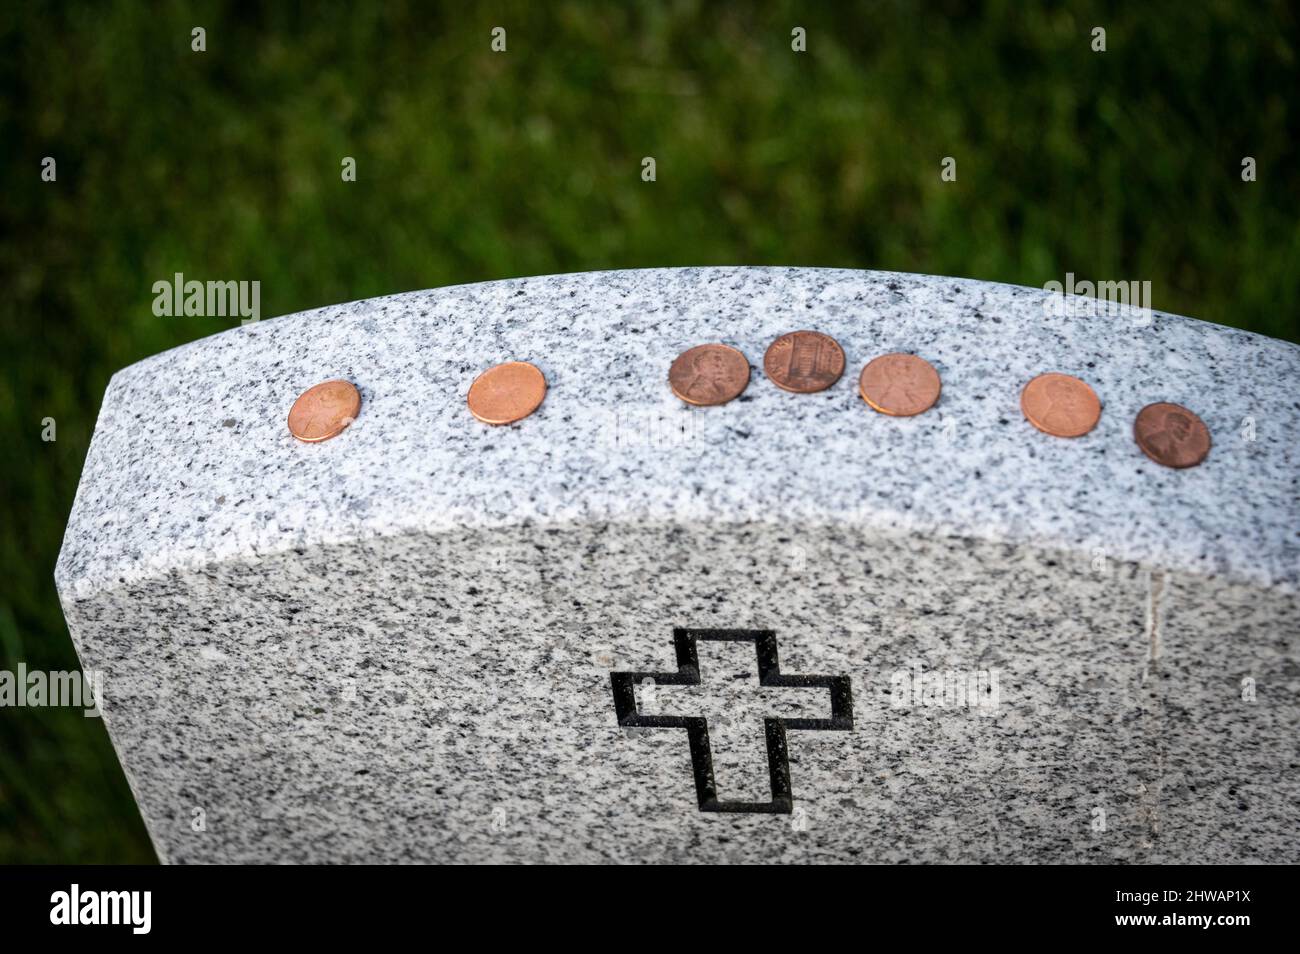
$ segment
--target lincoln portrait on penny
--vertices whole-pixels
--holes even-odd
[[[1168,410],[1163,413],[1159,428],[1147,435],[1146,442],[1159,457],[1177,458],[1180,451],[1192,435],[1193,427],[1192,421],[1185,415],[1176,411]]]
[[[703,349],[691,359],[691,369],[695,373],[685,389],[693,397],[715,400],[730,390],[729,373],[726,355],[711,349]]]
[[[1047,378],[1043,383],[1048,405],[1042,415],[1043,423],[1050,428],[1054,425],[1071,428],[1077,418],[1088,415],[1088,409],[1081,400],[1081,394],[1072,381],[1055,378]],[[1054,417],[1065,417],[1063,422],[1052,421]]]

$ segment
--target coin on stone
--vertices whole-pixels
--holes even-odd
[[[769,346],[764,357],[764,371],[776,385],[785,390],[798,393],[811,393],[824,390],[834,384],[842,375],[845,365],[845,356],[841,346],[832,338],[819,332],[803,330],[782,335]]]
[[[513,361],[491,367],[477,377],[468,391],[467,402],[471,413],[479,420],[487,424],[498,425],[513,423],[526,417],[535,411],[543,401],[547,388],[545,377],[537,367],[527,362]]]
[[[913,416],[921,413],[933,406],[940,396],[941,384],[938,372],[928,361],[913,354],[901,353],[890,353],[875,358],[864,367],[860,375],[859,390],[863,399],[876,411],[893,416]]]
[[[1101,404],[1095,392],[1085,381],[1073,376],[1054,372],[1041,374],[1029,381],[1022,391],[1020,400],[1022,412],[1028,421],[1040,431],[1058,437],[1073,438],[1086,434],[1096,426],[1100,418]]]
[[[723,344],[705,344],[690,348],[679,355],[671,365],[668,376],[671,389],[678,398],[691,405],[708,406],[724,404],[739,396],[746,388],[750,378],[750,368],[747,358],[739,350]]]
[[[288,427],[293,436],[302,442],[321,442],[336,436],[349,426],[358,416],[361,404],[361,397],[357,388],[349,382],[342,380],[329,380],[311,387],[299,396],[289,412]]]
[[[1136,416],[1134,424],[1134,437],[1140,449],[1155,462],[1170,468],[1185,468],[1195,466],[1204,460],[1212,446],[1208,428],[1197,414],[1178,404],[1160,402],[1147,405]]]

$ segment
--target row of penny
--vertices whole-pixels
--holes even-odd
[[[914,416],[929,410],[940,398],[941,378],[931,363],[914,354],[890,352],[867,362],[859,377],[859,394],[874,411],[893,416]],[[750,362],[740,350],[725,344],[711,343],[689,348],[674,360],[667,375],[672,392],[682,401],[699,406],[723,405],[743,393],[750,381]],[[1091,431],[1100,420],[1101,402],[1087,382],[1070,375],[1048,372],[1031,379],[1022,390],[1020,402],[1025,418],[1043,433],[1064,438],[1080,437]],[[782,335],[772,342],[764,356],[764,372],[779,388],[796,393],[816,393],[838,382],[845,369],[845,353],[836,340],[822,333],[804,330]],[[1173,469],[1193,466],[1204,460],[1211,446],[1209,430],[1199,416],[1181,405],[1164,402],[1144,406],[1134,418],[1134,438],[1140,449],[1155,462]],[[480,421],[494,425],[514,423],[538,409],[548,390],[543,372],[529,362],[511,361],[487,369],[474,380],[467,395],[468,410]],[[302,442],[319,442],[340,434],[359,414],[361,398],[354,384],[336,379],[316,385],[299,396],[289,415],[289,431]]]

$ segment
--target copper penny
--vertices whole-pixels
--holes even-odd
[[[1134,421],[1134,437],[1141,450],[1155,462],[1170,468],[1185,468],[1195,466],[1204,460],[1211,447],[1210,433],[1206,425],[1195,413],[1180,405],[1162,402],[1148,405],[1139,412]]]
[[[673,393],[681,400],[692,405],[705,406],[721,405],[734,399],[746,389],[750,376],[750,368],[747,358],[739,350],[723,344],[706,344],[690,348],[678,356],[669,369],[668,380]]]
[[[1080,378],[1060,373],[1044,373],[1030,380],[1022,391],[1020,402],[1022,411],[1027,420],[1039,430],[1054,436],[1068,438],[1079,437],[1091,431],[1099,421],[1101,410],[1100,401],[1091,387]]]
[[[764,371],[776,385],[785,390],[798,393],[810,393],[826,390],[841,377],[845,367],[845,355],[839,344],[832,338],[822,333],[804,330],[782,335],[769,346],[764,357]]]
[[[526,362],[513,361],[494,366],[480,374],[470,386],[467,397],[468,408],[477,419],[487,424],[500,425],[516,422],[533,413],[543,401],[547,388],[545,377],[536,366]]]
[[[321,442],[336,436],[348,427],[358,416],[361,404],[361,397],[357,388],[349,382],[342,380],[330,380],[311,387],[299,396],[289,412],[288,427],[293,436],[302,442]]]
[[[904,353],[890,353],[875,358],[863,368],[859,381],[859,390],[863,399],[876,411],[893,416],[913,416],[921,413],[933,406],[940,396],[941,384],[938,372],[928,361],[915,355]]]

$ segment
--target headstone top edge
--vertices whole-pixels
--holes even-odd
[[[1292,585],[1300,574],[1300,541],[1286,540],[1274,525],[1296,501],[1283,476],[1295,463],[1283,444],[1300,442],[1300,414],[1239,386],[1263,364],[1300,374],[1300,346],[1156,311],[1154,334],[1068,320],[1054,327],[1039,320],[1044,290],[944,276],[818,268],[722,267],[584,272],[457,285],[326,306],[211,336],[124,368],[110,382],[55,574],[62,581],[110,579],[121,567],[167,565],[169,553],[210,553],[207,541],[236,531],[240,546],[261,553],[297,526],[308,543],[341,539],[387,525],[346,514],[315,520],[307,510],[348,481],[369,500],[394,502],[405,525],[427,525],[407,500],[427,471],[448,474],[469,489],[437,501],[444,512],[473,516],[472,500],[502,474],[484,467],[457,470],[456,461],[512,449],[556,464],[528,492],[554,493],[593,467],[590,420],[610,409],[610,392],[584,368],[630,368],[614,407],[668,414],[677,410],[657,374],[671,361],[670,342],[732,338],[760,370],[764,340],[795,325],[825,326],[849,349],[849,366],[829,405],[778,393],[756,372],[746,395],[754,400],[698,418],[707,447],[716,439],[751,473],[799,451],[806,438],[816,465],[840,469],[819,492],[806,472],[761,484],[748,495],[757,506],[780,509],[824,491],[807,516],[845,517],[855,496],[883,481],[911,487],[923,524],[975,535],[1009,532],[1013,542],[1053,544],[1113,530],[1120,558],[1272,585]],[[1209,467],[1181,475],[1162,473],[1132,447],[1129,415],[1153,396],[1187,402],[1188,394],[1226,400],[1228,407],[1203,415],[1216,431]],[[1099,432],[1075,445],[1017,428],[1018,376],[1037,370],[1076,370],[1087,363],[1105,407]],[[934,358],[944,377],[944,397],[934,411],[912,422],[884,422],[853,398],[857,371],[873,352],[909,346]],[[491,359],[536,356],[553,387],[536,419],[485,432],[463,413],[463,388]],[[323,468],[305,468],[280,419],[299,389],[331,375],[355,378],[364,396],[361,426],[318,450]],[[743,514],[742,501],[703,462],[651,447],[636,450],[633,471],[649,472],[629,510],[598,498],[588,517],[661,517],[684,481],[704,482],[706,505],[726,515]],[[1256,406],[1270,410],[1274,445],[1243,451],[1228,430]],[[871,477],[847,475],[863,440],[892,442],[893,462],[874,461]],[[227,519],[213,501],[234,502],[240,479],[259,486],[251,515]],[[934,429],[950,419],[973,439],[943,460]],[[1027,507],[1005,483],[1038,472],[1041,498]],[[891,503],[865,515],[872,526],[909,519],[909,512]],[[444,323],[447,340],[430,342],[426,312],[456,310]],[[199,402],[196,428],[178,429],[177,401]],[[1232,489],[1254,477],[1263,489],[1251,503]],[[567,442],[555,428],[567,411],[575,418]],[[944,469],[983,474],[962,485]],[[740,424],[749,424],[753,441],[728,437]],[[1078,486],[1118,484],[1089,498]],[[608,328],[610,341],[591,340],[595,327]],[[573,457],[547,460],[557,445]],[[967,508],[963,520],[946,519],[954,508]],[[1224,535],[1241,540],[1214,551]],[[524,508],[514,516],[551,518]],[[1136,529],[1123,511],[1137,507]]]

